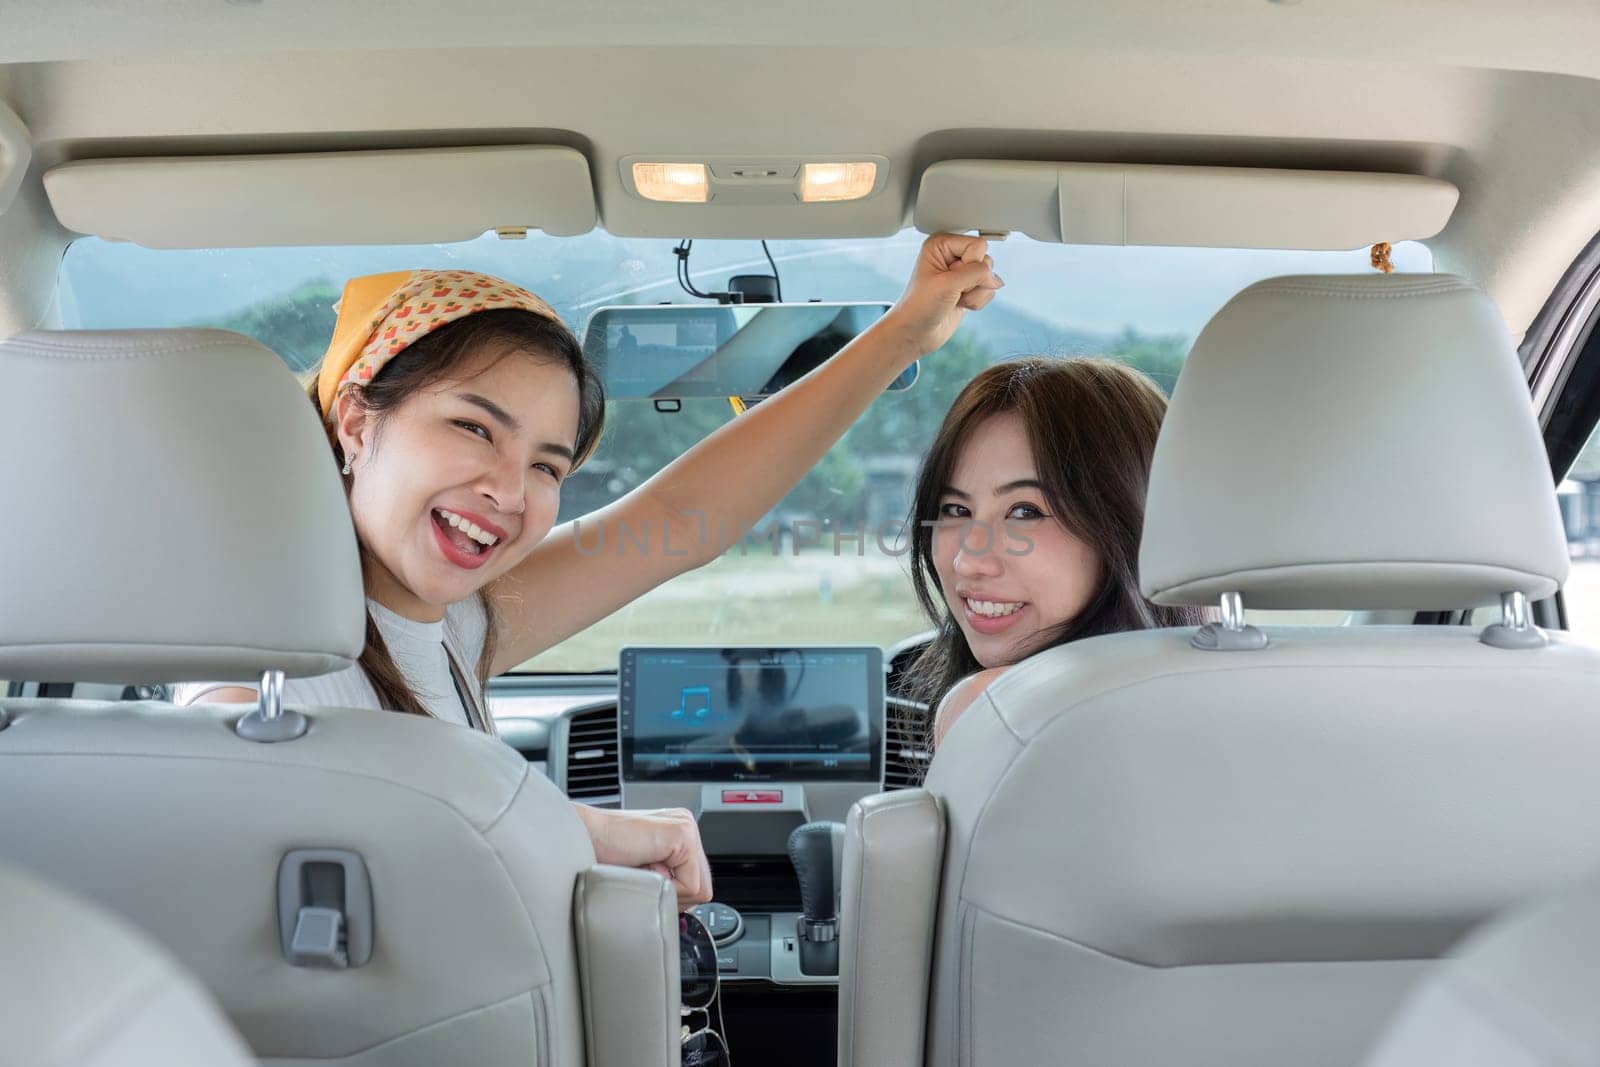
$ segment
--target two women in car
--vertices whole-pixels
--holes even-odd
[[[338,674],[288,682],[286,700],[426,714],[493,732],[484,696],[486,681],[596,622],[675,575],[709,562],[721,546],[695,542],[695,529],[747,529],[771,509],[903,370],[946,343],[967,311],[982,309],[1003,285],[981,238],[938,233],[924,243],[906,291],[889,312],[824,365],[705,438],[641,486],[582,522],[675,532],[671,543],[694,545],[688,552],[603,555],[580,551],[576,522],[555,527],[562,481],[595,449],[605,408],[598,380],[570,331],[539,297],[494,277],[463,271],[415,271],[353,279],[345,288],[333,341],[309,390],[345,484],[361,552],[368,609],[367,643],[358,664]],[[937,707],[939,737],[995,673],[1045,647],[1097,633],[1182,622],[1140,597],[1135,566],[1145,484],[1165,399],[1143,375],[1107,361],[1030,359],[1000,364],[979,375],[956,399],[924,463],[916,490],[912,557],[917,593],[939,631],[911,673],[916,696]],[[684,905],[710,900],[710,873],[693,816],[681,810],[612,812],[576,804],[600,862],[652,868],[670,879]],[[248,688],[188,686],[179,699],[254,700]]]

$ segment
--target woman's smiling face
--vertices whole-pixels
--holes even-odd
[[[499,349],[469,357],[460,374],[420,390],[382,418],[362,410],[356,398],[340,399],[338,433],[346,456],[354,455],[349,501],[358,537],[369,558],[368,594],[399,614],[422,620],[438,620],[447,605],[467,598],[514,567],[550,532],[558,512],[561,483],[571,469],[579,419],[579,389],[571,371],[550,358]]]
[[[984,668],[1013,664],[1035,651],[1050,631],[1076,617],[1093,597],[1101,577],[1097,553],[1053,516],[1045,497],[1022,417],[1012,412],[989,417],[973,430],[958,451],[949,484],[940,492],[939,519],[932,537],[933,559],[941,591],[975,658]]]

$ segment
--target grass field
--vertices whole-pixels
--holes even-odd
[[[673,580],[592,627],[519,667],[520,672],[615,670],[620,647],[658,645],[862,644],[885,646],[930,627],[914,601],[906,559],[884,555],[869,542],[863,555],[855,555],[855,546],[847,541],[837,557],[828,549],[773,555],[770,546],[755,547],[742,557],[737,549],[703,568]]]

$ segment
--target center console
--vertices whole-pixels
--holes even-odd
[[[618,672],[618,733],[622,803],[625,808],[685,807],[695,812],[712,869],[717,900],[696,910],[715,939],[719,969],[726,982],[756,980],[791,986],[836,986],[836,966],[828,967],[828,943],[837,909],[839,851],[826,828],[808,824],[842,822],[854,801],[882,791],[884,774],[885,676],[880,648],[832,647],[624,648]]]

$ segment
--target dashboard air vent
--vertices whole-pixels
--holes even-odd
[[[926,724],[928,709],[920,703],[890,696],[887,704],[885,730],[886,751],[884,791],[921,786],[931,757],[928,741]]]
[[[620,773],[620,753],[616,706],[609,705],[576,713],[569,720],[566,746],[565,789],[570,798],[601,807],[621,805]]]

